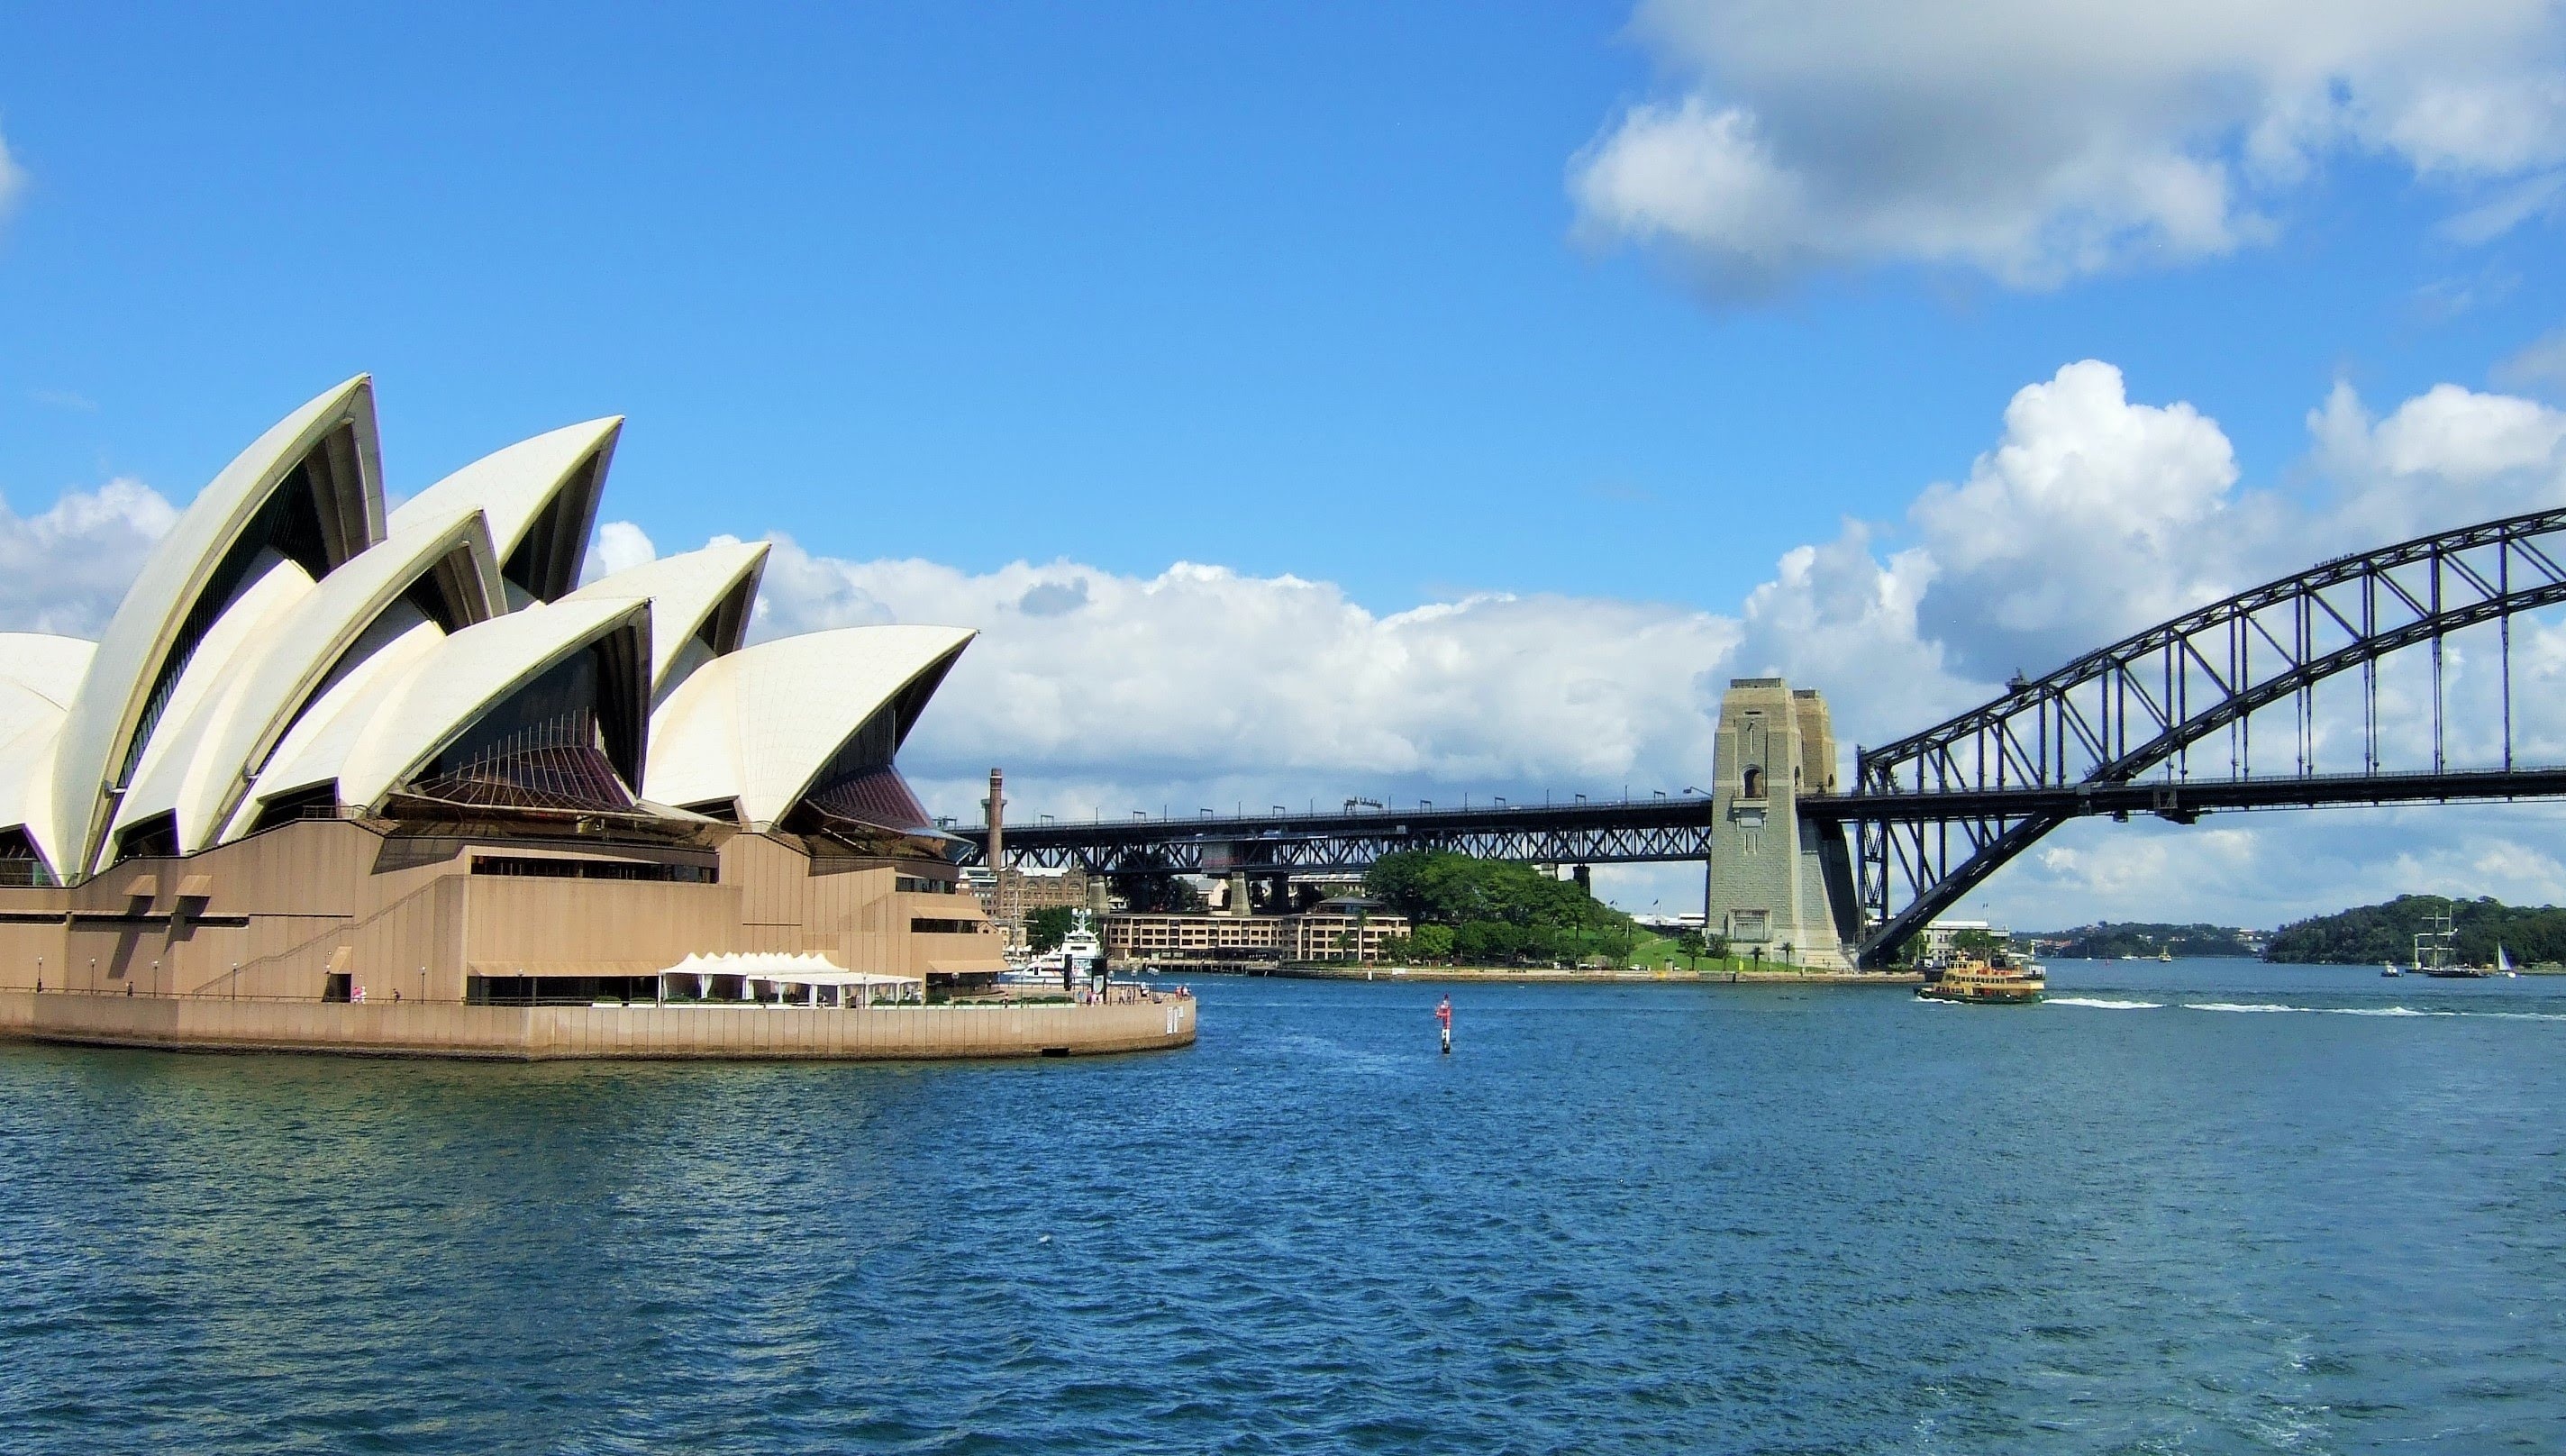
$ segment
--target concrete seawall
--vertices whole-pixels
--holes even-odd
[[[853,1009],[747,1006],[518,1007],[423,1003],[332,1003],[144,997],[0,991],[0,1038],[69,1044],[230,1052],[298,1052],[528,1061],[566,1059],[859,1060],[956,1060],[1123,1053],[1182,1047],[1195,1041],[1196,1003],[1188,996],[1109,1005],[949,1006]]]

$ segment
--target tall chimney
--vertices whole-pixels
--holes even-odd
[[[986,857],[987,865],[993,874],[1004,868],[1003,836],[1003,774],[1000,768],[992,767],[989,777],[989,796],[984,805],[988,835]]]

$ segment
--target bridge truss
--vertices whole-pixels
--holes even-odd
[[[1537,863],[1608,863],[1700,860],[1708,857],[1712,815],[1707,798],[1659,796],[1638,800],[1449,810],[1353,808],[1337,812],[1092,822],[1007,827],[1007,858],[1018,867],[1074,868],[1105,875],[1179,873],[1205,874],[1361,871],[1385,853],[1414,849],[1452,850],[1479,857]],[[956,829],[955,833],[985,850],[986,831]]]
[[[2212,809],[2528,797],[2566,793],[2566,771],[2514,763],[2513,615],[2566,603],[2566,510],[2497,520],[2334,560],[2199,608],[2087,654],[2036,680],[2018,677],[2001,697],[1882,748],[1861,751],[1852,793],[1803,801],[1803,809],[1855,834],[1865,963],[1884,960],[1922,926],[2060,824],[2078,815],[2152,813],[2183,824]],[[2450,762],[2444,642],[2454,631],[2492,623],[2498,639],[2495,761],[2454,770]],[[2412,648],[2428,659],[2430,769],[2392,770],[2382,760],[2381,660]],[[2356,673],[2359,681],[2359,742],[2343,746],[2318,714],[2317,685]],[[2358,748],[2358,764],[2320,774],[2318,754]]]

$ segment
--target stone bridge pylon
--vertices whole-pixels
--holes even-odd
[[[1801,798],[1836,792],[1836,752],[1827,704],[1815,689],[1792,689],[1783,677],[1734,678],[1723,697],[1715,739],[1706,900],[1707,928],[1730,941],[1732,954],[1830,970],[1852,968],[1847,948],[1861,938],[1851,858],[1841,825],[1802,814]]]

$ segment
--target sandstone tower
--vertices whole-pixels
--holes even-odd
[[[1714,749],[1713,810],[1715,819],[1708,872],[1708,929],[1727,936],[1734,954],[1822,969],[1850,968],[1849,943],[1859,938],[1850,857],[1840,830],[1804,819],[1797,810],[1801,795],[1835,791],[1836,759],[1828,708],[1815,689],[1792,690],[1782,678],[1737,678],[1724,693]]]

